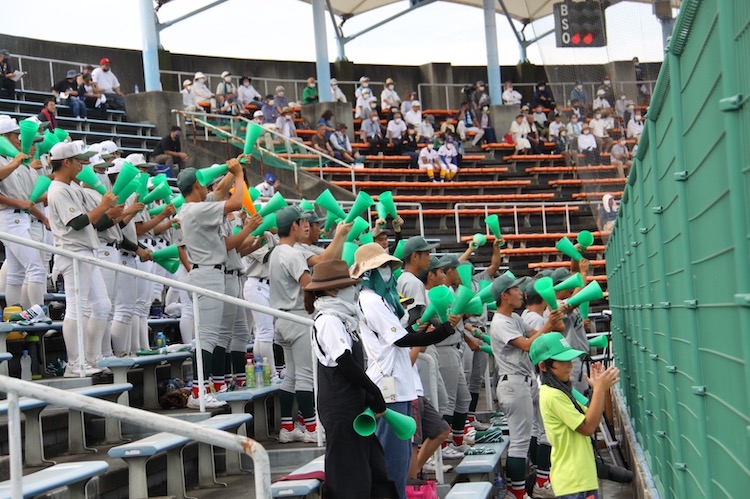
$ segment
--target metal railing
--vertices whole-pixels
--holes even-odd
[[[23,475],[21,433],[21,414],[18,394],[45,401],[50,404],[93,414],[107,418],[112,418],[157,431],[179,435],[203,443],[247,454],[253,461],[254,467],[255,497],[271,499],[271,476],[269,456],[262,445],[251,438],[216,429],[208,428],[186,421],[75,393],[32,382],[20,380],[0,375],[0,389],[8,394],[8,431],[10,466],[11,498],[24,498],[22,483]]]
[[[570,208],[574,206],[584,206],[589,204],[585,201],[577,201],[573,202],[513,202],[491,203],[456,203],[454,206],[454,213],[456,236],[456,242],[461,242],[461,236],[460,213],[462,209],[471,208],[483,208],[485,212],[485,217],[490,215],[501,209],[513,209],[514,231],[515,235],[521,234],[519,220],[519,215],[524,216],[527,214],[519,214],[519,208],[539,208],[542,221],[543,233],[547,233],[547,208],[556,207],[565,207],[564,217],[567,231],[571,233]],[[489,229],[486,229],[488,235],[490,234]],[[554,213],[554,215],[559,215],[559,213]]]
[[[45,58],[16,54],[11,54],[11,57],[18,59],[18,70],[23,71],[30,69],[26,64],[27,69],[24,69],[24,61],[44,63],[48,66],[50,80],[49,85],[45,90],[49,90],[54,86],[56,82],[64,79],[65,72],[73,67],[77,67],[81,72],[84,66],[89,65],[97,68],[97,63],[90,63],[49,58]],[[20,89],[25,90],[24,77],[20,81]],[[59,68],[56,77],[55,74],[55,65],[64,66]]]

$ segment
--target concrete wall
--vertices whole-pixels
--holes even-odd
[[[129,117],[140,122],[146,122],[155,125],[157,129],[154,134],[160,136],[164,136],[168,134],[171,127],[177,124],[176,116],[170,112],[173,109],[182,109],[182,97],[180,93],[176,92],[143,92],[136,94],[128,94],[126,97],[126,106]]]

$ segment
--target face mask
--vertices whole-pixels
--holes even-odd
[[[641,116],[637,115],[636,114],[635,119],[636,121],[640,121],[641,120]]]
[[[224,78],[224,81],[228,83],[232,82],[231,81],[231,76],[228,76]]]
[[[180,140],[181,138],[181,134],[176,134],[175,136],[175,140]]]
[[[281,97],[285,96],[284,95],[284,91],[280,91],[282,92],[278,92],[278,96]]]
[[[369,87],[369,83],[365,82],[366,83],[362,83],[362,87],[364,88],[368,88]]]
[[[287,114],[283,116],[285,117],[284,118],[288,120],[291,119],[291,115]]]
[[[395,89],[394,88],[394,86],[392,85],[388,85],[388,89],[391,90]]]
[[[268,101],[268,105],[270,106],[273,106],[275,103],[276,102],[272,99]]]
[[[605,85],[609,86],[611,82],[609,81],[611,80],[605,80],[604,82],[604,86]]]
[[[400,124],[402,120],[400,119],[402,118],[398,118],[394,119],[394,120],[396,124]]]
[[[250,84],[249,82],[245,82],[244,81],[243,86],[247,88],[248,86],[249,88]]]
[[[601,114],[596,114],[595,117],[595,119],[599,119],[601,118]]]
[[[372,118],[371,116],[371,121],[376,122],[378,121],[378,117],[377,116],[373,116]]]
[[[377,103],[374,102],[370,104],[370,107],[374,109],[377,108]]]
[[[110,68],[106,67],[104,68],[102,68],[104,72],[109,72],[110,70]]]
[[[392,271],[389,265],[384,267],[383,267],[376,268],[382,279],[386,284],[391,280],[392,276]]]
[[[430,150],[434,149],[433,148],[433,144],[434,143],[430,142],[427,144],[427,148]]]
[[[344,301],[348,303],[357,303],[358,301],[359,290],[357,286],[350,286],[338,290],[337,297]]]
[[[316,87],[316,83],[313,83],[309,84],[310,89],[311,88],[315,88]]]
[[[334,84],[332,85],[331,86],[332,89],[337,89],[338,87],[338,85],[336,84]]]
[[[545,87],[544,86],[540,86],[539,89],[540,91],[544,91],[545,89]]]
[[[587,129],[588,130],[584,130],[583,133],[584,134],[588,135],[589,134],[589,130]]]
[[[415,135],[415,130],[410,130],[408,131],[409,135]]]
[[[582,85],[577,85],[575,88],[578,90],[582,90],[583,86],[582,88]]]
[[[479,89],[479,91],[484,91],[485,89],[485,87],[484,86],[480,86]]]

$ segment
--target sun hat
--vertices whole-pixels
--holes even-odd
[[[552,332],[543,334],[533,341],[529,352],[531,360],[534,365],[549,359],[560,361],[570,361],[585,354],[585,352],[579,350],[573,349],[563,335],[558,332]]]
[[[349,270],[347,264],[342,260],[331,260],[314,265],[312,279],[303,289],[306,291],[318,291],[348,287],[360,283],[361,279],[352,278],[349,274]]]
[[[198,72],[195,73],[194,76],[193,80],[203,79],[207,79],[207,78],[203,72],[198,71]]]
[[[378,244],[373,242],[364,245],[357,249],[354,256],[354,263],[350,269],[350,273],[353,278],[359,278],[364,272],[378,268],[389,262],[393,271],[402,266],[401,260],[387,253],[383,247]]]

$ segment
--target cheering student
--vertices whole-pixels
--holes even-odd
[[[325,496],[332,498],[361,497],[397,497],[394,483],[388,479],[384,453],[377,436],[362,437],[353,428],[354,419],[369,406],[378,416],[386,411],[386,403],[380,390],[366,374],[363,350],[359,335],[361,313],[357,304],[357,285],[362,280],[350,278],[347,263],[341,260],[332,260],[315,265],[311,282],[304,287],[305,310],[314,317],[313,348],[318,361],[318,410],[320,419],[326,431],[325,480]]]
[[[547,435],[552,446],[550,482],[557,499],[598,499],[598,485],[596,464],[590,438],[599,425],[609,389],[619,381],[619,370],[615,367],[604,368],[599,362],[591,365],[591,376],[586,378],[594,391],[588,407],[580,405],[573,395],[571,379],[573,368],[572,360],[584,355],[583,351],[573,349],[560,333],[553,332],[534,339],[530,352],[532,362],[541,373],[542,385],[539,391],[540,407]]]

